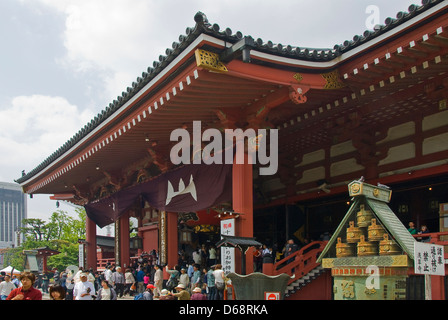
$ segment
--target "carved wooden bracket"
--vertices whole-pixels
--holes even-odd
[[[290,88],[289,96],[292,102],[293,102],[296,104],[303,104],[307,102],[307,98],[305,95],[307,91],[308,93],[309,88],[297,85],[291,85]]]
[[[171,165],[152,148],[147,148],[148,152],[150,155],[152,159],[152,162],[158,167],[161,172],[165,172],[168,171]]]

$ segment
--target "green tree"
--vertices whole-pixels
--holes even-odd
[[[85,238],[86,214],[84,208],[78,207],[75,210],[77,217],[70,216],[67,212],[60,210],[54,211],[48,222],[41,219],[23,219],[23,226],[20,230],[24,235],[24,241],[20,247],[9,249],[4,262],[20,270],[23,269],[24,256],[22,254],[23,250],[28,249],[35,249],[45,247],[50,249],[59,251],[59,254],[48,258],[47,265],[49,269],[54,268],[61,270],[65,269],[69,265],[77,265],[78,261],[78,239]]]

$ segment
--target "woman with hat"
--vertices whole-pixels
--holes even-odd
[[[185,291],[185,287],[183,284],[179,284],[175,289],[179,292],[172,294],[179,300],[190,300],[190,294],[186,289]]]
[[[175,299],[174,295],[170,293],[167,289],[162,289],[161,291],[159,300],[173,300]]]
[[[143,300],[154,300],[158,299],[159,295],[159,294],[155,292],[156,288],[153,284],[148,284],[144,293],[143,294]]]
[[[93,284],[89,281],[87,281],[87,274],[83,272],[80,275],[80,282],[76,283],[73,291],[73,295],[75,300],[92,300],[94,295],[95,295],[95,289]]]
[[[207,299],[206,295],[201,292],[202,291],[200,287],[197,287],[193,289],[193,294],[191,296],[190,300],[207,300]]]

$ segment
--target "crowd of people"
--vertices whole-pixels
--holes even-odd
[[[33,273],[23,273],[19,276],[13,275],[2,275],[0,279],[0,295],[2,300],[31,299],[42,299],[42,294],[48,294],[51,300],[115,300],[126,296],[130,299],[140,300],[223,300],[226,286],[226,277],[219,258],[219,251],[213,246],[207,247],[203,245],[196,249],[187,252],[180,250],[178,262],[171,270],[166,266],[160,265],[159,258],[155,249],[149,253],[145,252],[129,266],[125,268],[111,264],[106,265],[102,271],[81,268],[74,270],[67,269],[62,271],[54,270],[37,275]],[[281,252],[277,252],[276,248],[269,247],[265,245],[254,250],[254,272],[261,272],[263,259],[270,256],[274,262],[278,253],[285,257],[291,255],[300,248],[290,239]],[[169,276],[164,278],[164,274]]]
[[[218,262],[216,248],[203,246],[190,253],[180,252],[178,263],[172,270],[161,266],[156,252],[144,253],[128,267],[124,269],[120,266],[109,264],[101,271],[80,268],[76,270],[67,269],[60,272],[56,269],[40,274],[25,272],[19,276],[2,274],[0,278],[0,295],[2,300],[42,300],[42,294],[48,294],[51,300],[114,300],[127,296],[136,300],[222,300],[225,286],[225,276],[221,266]],[[169,279],[165,281],[163,273],[169,274]]]

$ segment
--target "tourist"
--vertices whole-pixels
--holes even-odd
[[[55,285],[50,286],[49,291],[49,295],[51,300],[65,300],[66,296],[66,292],[64,287],[62,285],[58,284],[53,284]]]
[[[67,282],[66,284],[67,278],[67,273],[66,271],[62,271],[60,275],[60,285],[65,289],[63,290],[67,291],[67,286],[66,288]]]
[[[75,284],[79,282],[80,282],[80,274],[83,273],[83,268],[81,267],[79,267],[78,270],[73,277],[73,279],[75,283]]]
[[[42,295],[41,291],[33,287],[36,280],[36,278],[34,274],[30,272],[24,272],[20,275],[20,279],[22,286],[11,291],[6,300],[42,300]]]
[[[49,282],[50,278],[49,277],[48,272],[45,271],[42,275],[42,292],[44,293],[48,293]]]
[[[216,264],[214,272],[213,270],[213,275],[215,279],[215,285],[216,291],[215,300],[222,300],[224,299],[225,279],[224,271],[222,269],[222,265],[220,264]]]
[[[124,292],[125,278],[123,273],[122,272],[122,268],[119,266],[118,266],[112,276],[112,282],[115,287],[116,294],[121,298],[123,296]]]
[[[194,264],[193,267],[193,274],[191,278],[191,290],[192,290],[196,287],[200,287],[201,273],[200,269],[199,271],[200,265],[198,264]]]
[[[215,266],[211,266],[207,272],[207,278],[206,289],[207,287],[208,300],[214,300],[216,299],[216,295],[215,278],[213,273],[214,269]]]
[[[262,248],[261,246],[259,247],[254,248],[253,255],[253,260],[254,272],[260,272],[262,268]]]
[[[426,225],[422,225],[420,231],[419,230],[418,234],[425,234],[429,233],[429,230]],[[429,242],[431,238],[432,237],[419,237],[418,240],[422,242]]]
[[[73,296],[75,300],[92,300],[92,296],[96,295],[95,294],[95,290],[94,286],[91,282],[87,281],[87,274],[85,273],[81,273],[80,276],[80,280],[77,284],[76,282],[73,291]]]
[[[211,246],[211,247],[208,252],[209,256],[208,257],[208,263],[209,267],[212,266],[214,266],[216,264],[216,260],[217,254],[216,250],[214,246]]]
[[[190,294],[186,289],[184,285],[180,284],[175,288],[178,292],[173,294],[173,296],[177,297],[178,300],[190,300]]]
[[[57,284],[58,286],[60,283],[59,284],[60,280],[60,275],[59,271],[56,268],[52,271],[54,272],[53,275],[53,285]]]
[[[204,268],[207,266],[208,260],[207,262],[208,256],[208,251],[205,245],[206,244],[202,244],[200,252],[201,258],[200,266],[202,270]]]
[[[104,275],[104,279],[108,281],[110,283],[112,283],[112,273],[113,275],[111,268],[110,264],[109,266],[108,264],[105,268]]]
[[[20,281],[17,277],[17,276],[13,274],[12,276],[12,280],[11,281],[15,286],[15,288],[18,288],[20,285]]]
[[[199,264],[200,266],[201,262],[201,249],[199,248],[193,252],[192,255],[193,260],[195,264]]]
[[[190,279],[190,277],[188,276],[186,268],[182,267],[184,268],[181,268],[181,273],[179,279],[179,284],[183,284],[187,289],[189,287]]]
[[[166,272],[171,275],[170,276],[166,284],[167,289],[170,290],[174,289],[178,284],[179,282],[180,273],[179,270],[180,269],[178,265],[176,265],[175,264],[174,269],[170,270],[167,265],[166,268]]]
[[[190,300],[207,300],[207,299],[206,295],[201,292],[201,288],[197,287],[198,288],[193,289],[193,293],[190,298]]]
[[[412,235],[417,234],[417,230],[415,228],[414,222],[410,221],[412,222],[409,222],[409,226],[408,230],[411,234]]]
[[[145,288],[150,282],[151,276],[149,272],[146,272],[143,278],[143,283]]]
[[[0,296],[1,300],[6,300],[6,299],[13,290],[17,288],[13,282],[11,282],[11,279],[9,275],[5,275],[4,277],[4,281],[0,283]]]
[[[98,292],[96,300],[117,300],[117,294],[115,290],[110,286],[107,280],[103,280],[101,283],[102,288],[99,289]]]
[[[66,300],[73,300],[74,296],[73,295],[74,285],[75,287],[74,279],[72,277],[68,277],[66,284],[66,291],[67,295],[66,296]]]
[[[144,293],[143,294],[143,300],[153,300],[155,299],[155,295],[158,299],[159,294],[156,295],[154,292],[156,289],[154,285],[150,284],[148,284]]]
[[[283,256],[287,257],[294,254],[298,249],[298,247],[295,243],[293,239],[289,239],[285,247],[285,255]],[[290,259],[289,261],[288,259],[288,263],[292,262],[295,259]]]
[[[132,290],[131,289],[133,285],[135,288],[135,279],[131,269],[129,268],[127,268],[125,272],[125,287],[124,292],[125,296],[127,294],[131,295],[132,291],[136,291],[134,290],[136,289]]]
[[[175,300],[175,296],[168,291],[167,289],[162,289],[164,290],[161,290],[160,296],[158,300]],[[157,287],[156,288],[157,290]]]
[[[143,265],[141,265],[139,270],[138,270],[136,278],[137,278],[137,292],[138,294],[143,293],[145,289],[144,282],[145,272],[143,269]]]
[[[163,288],[163,273],[159,265],[155,264],[157,265],[154,265],[155,274],[154,277],[154,286],[159,290],[157,291],[161,292]]]

